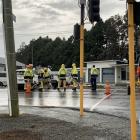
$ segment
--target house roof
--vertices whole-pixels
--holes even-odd
[[[124,61],[120,60],[104,60],[100,61],[94,61],[84,62],[88,64],[93,63],[101,63],[114,62],[114,64],[117,64],[115,65],[120,64],[127,64],[127,65],[129,64]]]
[[[100,61],[95,61],[83,62],[86,63],[96,63],[109,62],[117,62],[119,60],[104,60]]]

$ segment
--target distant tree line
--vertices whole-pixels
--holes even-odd
[[[127,15],[122,16],[118,15],[116,15],[111,17],[105,21],[100,20],[102,21],[99,22],[88,31],[85,28],[85,40],[84,61],[109,60],[117,59],[121,60],[124,58],[128,59],[128,30],[127,19]],[[24,44],[22,44],[16,53],[17,60],[20,62],[27,64],[32,63],[32,58],[35,66],[41,65],[44,66],[51,65],[53,69],[54,70],[58,70],[58,69],[63,62],[67,67],[71,67],[71,65],[74,61],[79,67],[80,52],[79,41],[75,41],[73,40],[73,36],[71,36],[66,40],[65,38],[61,39],[60,37],[57,37],[53,40],[47,36],[45,37],[40,37],[37,39],[31,40],[29,44],[28,45]],[[33,50],[33,59],[32,56],[32,48]]]

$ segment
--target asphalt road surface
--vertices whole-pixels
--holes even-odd
[[[69,89],[65,92],[61,91],[44,89],[44,91],[40,92],[37,90],[30,93],[26,93],[22,91],[18,91],[19,98],[20,112],[20,116],[17,118],[8,117],[9,110],[8,109],[8,89],[0,89],[0,124],[1,122],[0,131],[0,140],[26,139],[29,140],[31,139],[38,140],[42,139],[53,140],[51,139],[58,140],[66,139],[71,140],[107,140],[111,139],[118,140],[130,140],[130,115],[130,96],[127,95],[127,89],[124,87],[113,87],[111,91],[111,96],[106,96],[104,93],[104,89],[98,89],[97,92],[93,92],[89,89],[84,89],[84,107],[85,111],[83,117],[79,117],[79,108],[80,102],[79,100],[80,96],[79,89],[76,93]],[[136,94],[137,118],[137,139],[140,139],[140,124],[138,124],[138,121],[140,117],[140,108],[139,110],[140,102],[140,89],[136,89]]]
[[[89,89],[85,89],[84,92],[84,108],[88,111],[101,112],[106,114],[115,115],[121,117],[125,117],[129,118],[130,116],[130,96],[127,95],[127,89],[124,87],[116,87],[112,88],[111,93],[112,93],[110,97],[106,98],[106,96],[104,93],[104,89],[98,89],[97,92],[93,92]],[[50,89],[51,90],[46,89],[45,88],[43,92],[38,92],[40,91],[36,90],[31,93],[26,93],[22,91],[18,91],[19,99],[19,105],[26,106],[32,106],[59,107],[68,108],[79,109],[80,105],[80,94],[78,89],[77,92],[73,92],[71,89],[67,89],[65,93],[62,89],[60,93],[56,90]],[[7,89],[0,89],[0,106],[8,106],[8,94]],[[138,89],[136,93],[136,97],[137,115],[137,119],[139,119],[140,117],[140,107],[139,109],[140,103],[140,90]]]

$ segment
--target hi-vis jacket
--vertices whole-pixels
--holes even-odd
[[[33,74],[32,69],[26,68],[24,73],[24,77],[27,76],[33,77]]]
[[[73,67],[71,71],[72,76],[73,75],[77,75],[78,73],[77,68],[75,67]]]
[[[91,68],[91,75],[98,75],[99,73],[97,68]]]
[[[49,70],[49,69],[45,70],[44,71],[44,75],[42,76],[46,77],[50,77],[51,75],[50,71]]]
[[[43,78],[44,72],[44,71],[41,67],[38,71],[38,78]]]
[[[67,70],[64,68],[60,68],[59,73],[58,71],[58,75],[66,75],[67,74]]]

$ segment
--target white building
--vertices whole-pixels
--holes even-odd
[[[95,65],[96,69],[97,67],[99,71],[99,77],[98,75],[97,82],[100,83],[105,83],[107,79],[110,83],[115,84],[123,84],[128,83],[129,77],[129,75],[128,64],[123,62],[124,61],[114,60],[106,60],[104,61],[96,61],[86,62],[87,66],[86,73],[86,82],[90,82],[90,70],[93,65]]]

